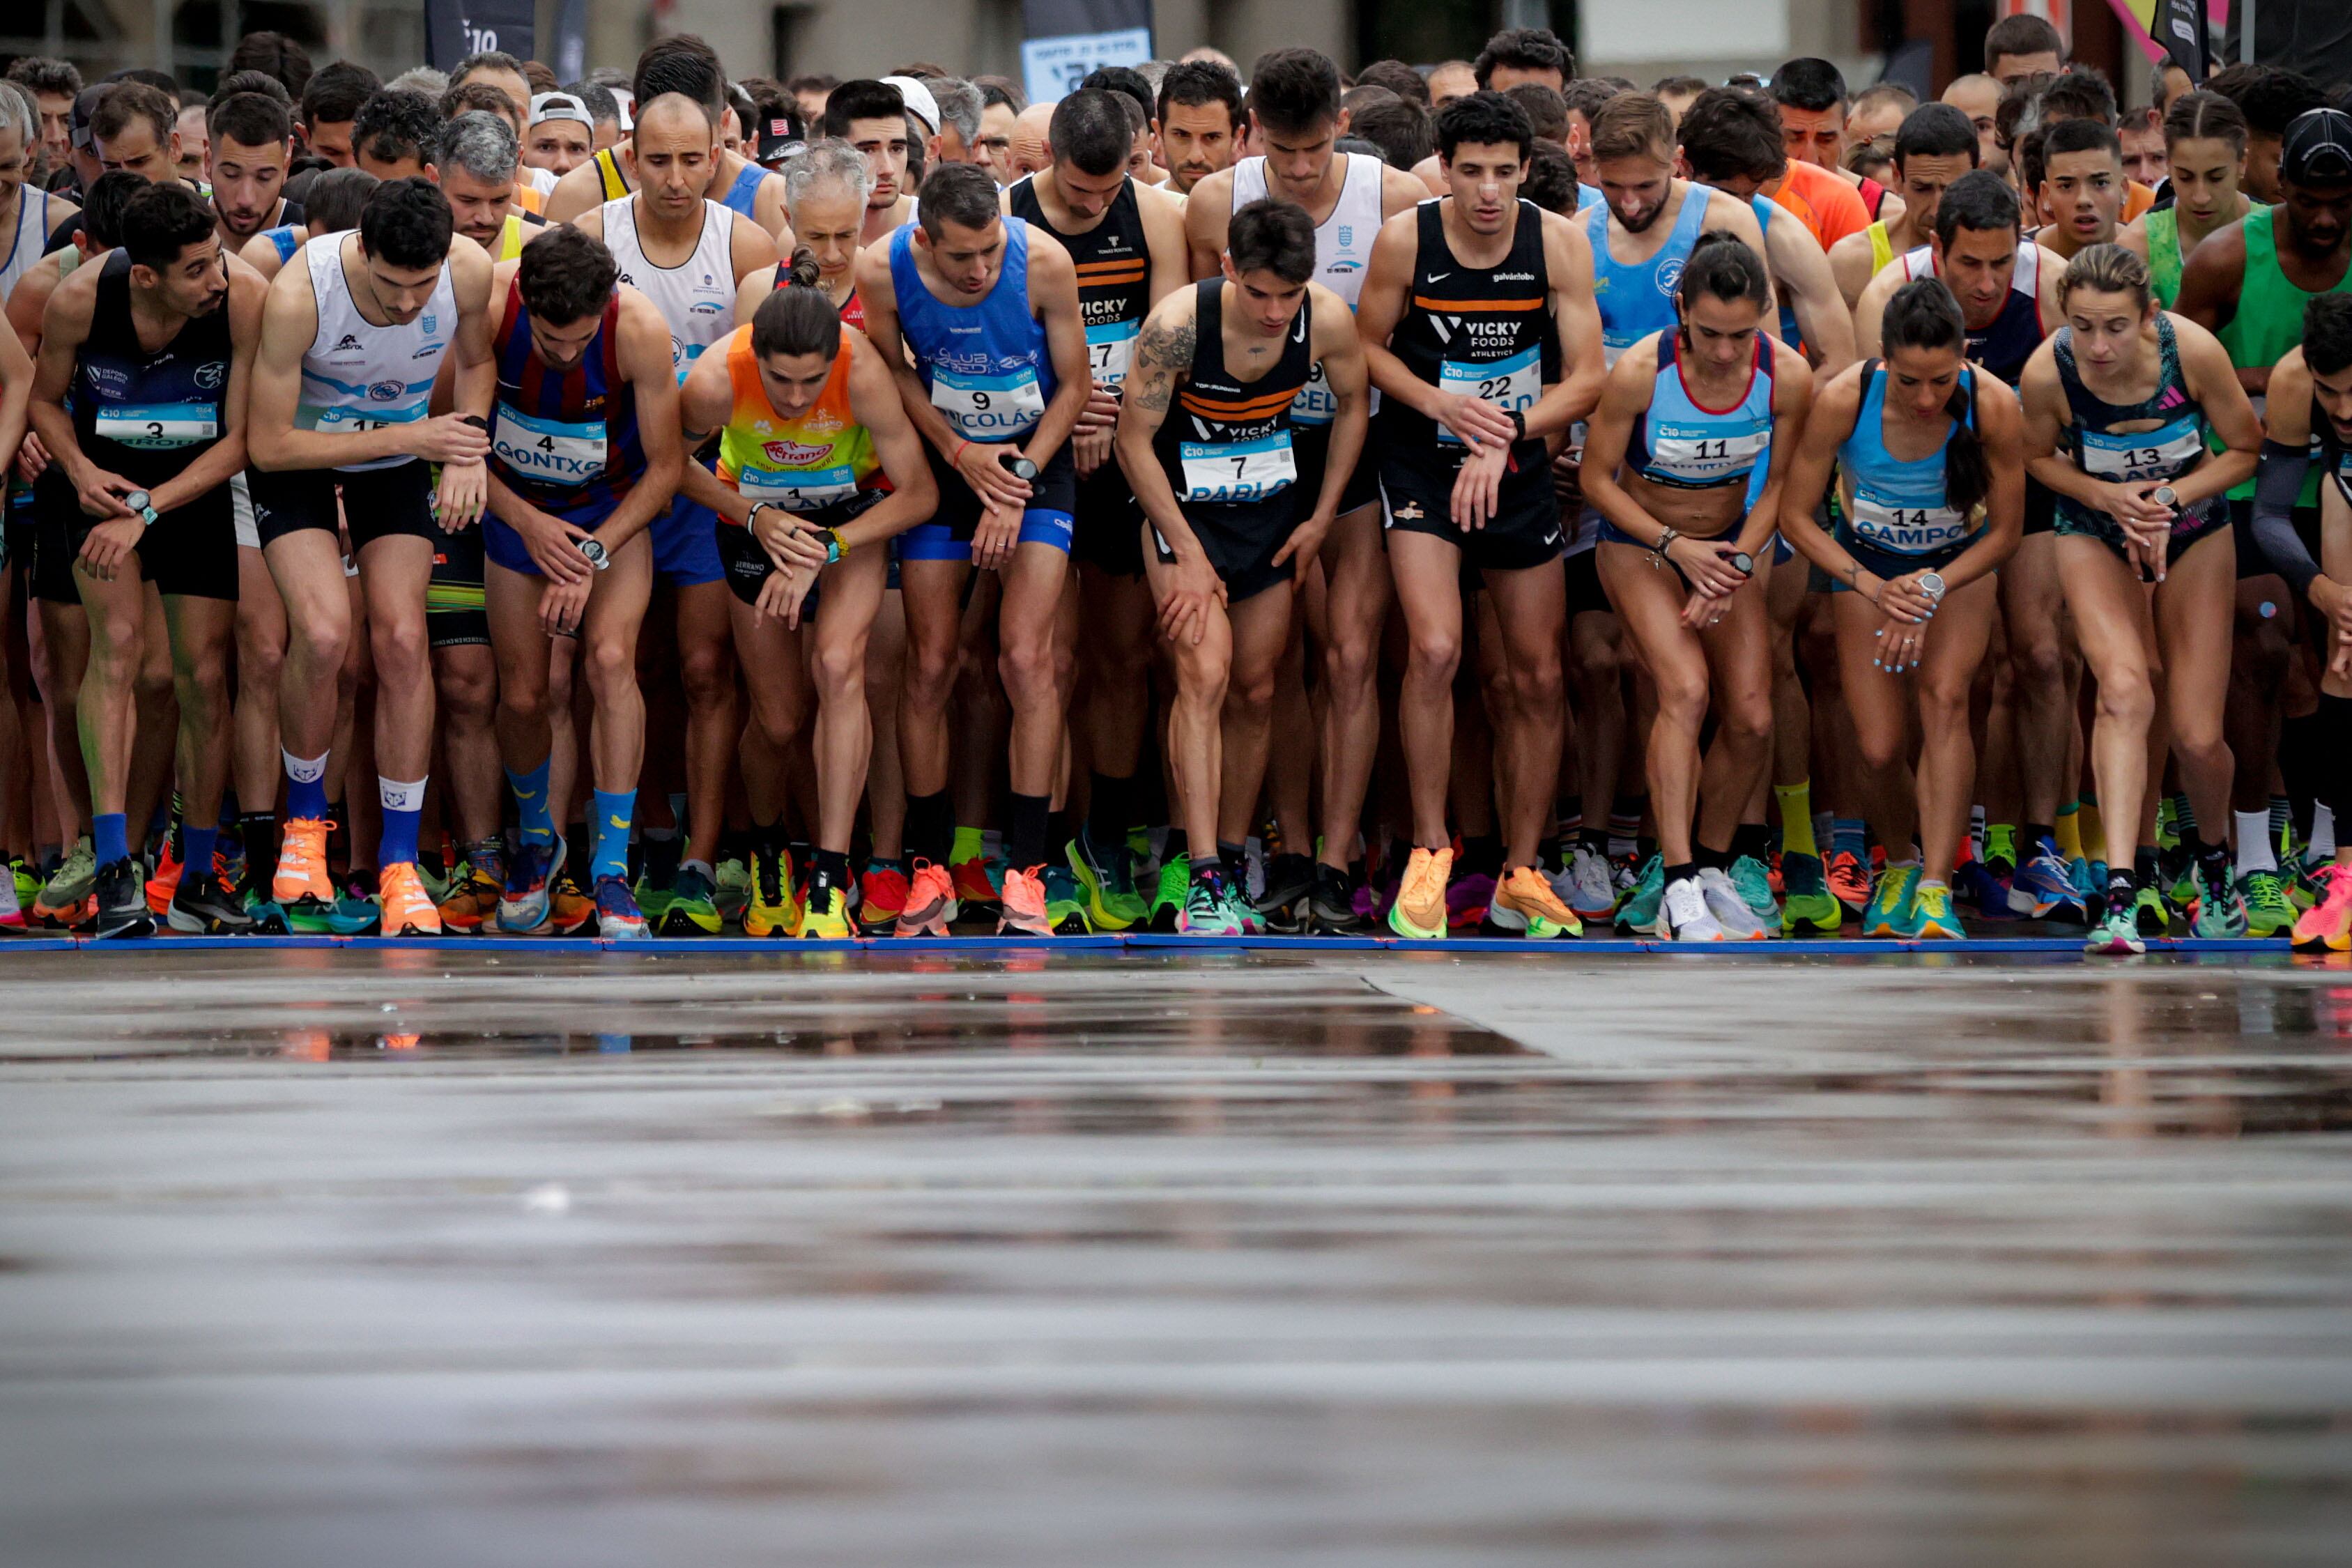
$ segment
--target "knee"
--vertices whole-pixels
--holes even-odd
[[[1008,693],[1033,693],[1055,684],[1059,663],[1048,637],[1026,635],[1004,637],[998,657],[998,671]]]
[[[1971,705],[1972,677],[1958,676],[1926,681],[1919,694],[1921,722],[1925,731],[1930,735],[1949,733],[1956,728],[1965,734]]]
[[[609,701],[614,695],[625,689],[635,689],[637,679],[635,653],[620,637],[608,636],[593,640],[585,651],[585,673],[592,695],[601,703]]]
[[[690,706],[707,709],[719,704],[732,695],[733,674],[725,643],[712,638],[680,649],[680,680]]]
[[[1526,661],[1513,668],[1507,681],[1498,682],[1489,697],[1490,710],[1497,715],[1515,710],[1528,716],[1540,718],[1565,710],[1564,677],[1559,662],[1555,658]]]
[[[155,706],[175,699],[179,685],[173,664],[167,658],[160,660],[151,656],[142,656],[134,679],[134,689],[138,700],[143,706]]]
[[[1379,648],[1376,640],[1351,629],[1343,633],[1335,626],[1332,637],[1327,645],[1324,660],[1327,683],[1336,691],[1360,695],[1369,691],[1375,678]]]
[[[1735,742],[1760,743],[1769,740],[1773,721],[1771,692],[1768,684],[1725,693],[1717,700],[1718,730]]]
[[[1422,679],[1451,683],[1458,671],[1462,655],[1462,638],[1459,630],[1432,629],[1413,632],[1410,639],[1409,660],[1412,673]]]
[[[228,674],[226,649],[216,647],[196,648],[174,667],[173,677],[175,692],[184,706],[201,704],[210,709],[226,700]]]
[[[849,700],[863,700],[866,688],[865,648],[856,643],[828,644],[820,641],[812,659],[812,679],[823,700],[828,704]]]
[[[2054,624],[2029,627],[2011,627],[2011,670],[2013,681],[2026,690],[2039,692],[2053,701],[2061,699],[2065,672],[2062,644]]]
[[[1226,704],[1236,717],[1253,725],[1265,723],[1271,719],[1277,686],[1276,668],[1270,664],[1254,669],[1228,670],[1226,674]]]
[[[1176,660],[1179,701],[1216,706],[1229,700],[1232,672],[1229,652],[1202,648],[1179,649]]]
[[[1656,697],[1657,721],[1696,733],[1703,721],[1709,704],[1710,689],[1704,666],[1693,662],[1690,666],[1654,672],[1653,683]]]
[[[399,677],[422,677],[429,661],[429,637],[422,613],[412,616],[373,616],[370,624],[370,643],[380,684]]]
[[[436,682],[438,697],[448,721],[458,724],[488,722],[495,710],[500,687],[492,671],[486,668],[465,668],[446,669]],[[543,690],[531,694],[534,704],[544,705]]]

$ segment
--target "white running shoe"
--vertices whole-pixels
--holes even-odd
[[[1696,879],[1684,878],[1666,886],[1662,902],[1664,921],[1674,941],[1717,942],[1728,939]]]
[[[1697,879],[1706,907],[1729,941],[1760,941],[1768,934],[1763,924],[1723,868],[1709,867],[1700,869]]]

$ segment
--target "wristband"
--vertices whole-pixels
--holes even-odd
[[[488,421],[484,416],[478,415],[467,415],[461,416],[461,422],[485,434],[488,433],[489,427]]]
[[[958,446],[950,456],[950,461],[951,468],[960,462],[961,451],[972,444],[969,438],[959,437]]]

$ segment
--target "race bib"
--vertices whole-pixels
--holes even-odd
[[[1438,385],[1442,392],[1458,395],[1493,405],[1503,412],[1524,412],[1534,405],[1541,395],[1539,350],[1533,346],[1505,360],[1477,363],[1442,361]],[[1441,424],[1437,427],[1439,444],[1463,444],[1454,432]]]
[[[1133,351],[1140,328],[1139,321],[1114,321],[1087,327],[1087,332],[1091,374],[1097,383],[1114,388],[1120,385],[1131,366]]]
[[[152,450],[170,449],[216,439],[220,433],[217,405],[210,404],[177,404],[149,405],[100,405],[95,409],[94,430],[98,436],[131,448]]]
[[[1769,422],[1757,421],[1744,426],[1656,424],[1651,435],[1650,476],[1699,487],[1734,481],[1756,468],[1769,445]]]
[[[962,437],[977,442],[997,442],[1026,434],[1043,416],[1045,399],[1035,369],[1025,365],[1009,374],[988,375],[964,374],[941,368],[934,369],[930,400]]]
[[[1312,366],[1307,379],[1295,396],[1290,411],[1292,425],[1328,426],[1336,420],[1337,397],[1329,389],[1322,363],[1318,360]]]
[[[846,464],[824,468],[797,469],[769,469],[747,468],[737,475],[740,492],[749,500],[774,505],[793,513],[807,513],[851,500],[858,491],[855,470]]]
[[[1884,498],[1868,489],[1857,488],[1850,521],[1857,539],[1876,549],[1896,554],[1926,554],[1959,542],[1975,531],[1971,518],[1947,505],[1929,507],[1906,506],[1898,499]]]
[[[429,400],[422,399],[404,406],[373,405],[363,409],[342,405],[305,405],[298,410],[297,424],[301,427],[329,434],[358,434],[386,428],[392,426],[420,421],[425,417]]]
[[[1179,442],[1179,460],[1187,489],[1181,500],[1194,504],[1257,502],[1277,493],[1296,481],[1297,472],[1292,443],[1287,430],[1246,444]]]
[[[2084,471],[2112,482],[2130,482],[2175,477],[2200,458],[2207,450],[2194,417],[2184,417],[2157,430],[2121,436],[2079,429],[2075,432]]]
[[[606,463],[606,428],[603,420],[569,423],[524,415],[501,402],[495,405],[492,454],[500,464],[520,478],[552,485],[577,485],[602,478]]]

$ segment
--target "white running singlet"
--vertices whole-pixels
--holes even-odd
[[[417,318],[404,325],[380,326],[366,321],[352,295],[340,254],[346,234],[334,232],[310,239],[303,247],[317,304],[318,332],[303,356],[297,426],[329,433],[356,433],[425,419],[437,370],[457,328],[459,315],[446,258],[433,292]],[[403,456],[338,466],[339,472],[391,468],[416,459]]]
[[[1383,163],[1378,159],[1362,154],[1336,153],[1344,163],[1342,191],[1329,216],[1316,228],[1317,268],[1315,279],[1345,301],[1351,311],[1356,308],[1376,237],[1383,221]],[[1291,406],[1294,425],[1328,427],[1336,417],[1336,405],[1318,360]],[[1241,159],[1234,166],[1233,211],[1268,195],[1265,157],[1258,155]],[[1376,388],[1369,393],[1368,412],[1377,414],[1381,403]]]
[[[0,258],[0,300],[5,300],[16,283],[42,256],[52,222],[48,193],[26,184],[19,187],[16,216],[4,260]]]
[[[645,254],[635,221],[635,195],[606,202],[602,207],[604,241],[619,266],[619,279],[648,297],[668,324],[672,339],[674,366],[681,384],[694,362],[709,345],[725,338],[732,330],[736,286],[731,259],[734,211],[705,198],[702,228],[693,253],[680,265],[666,268],[651,263]]]

